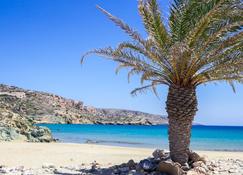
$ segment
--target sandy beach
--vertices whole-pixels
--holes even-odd
[[[37,143],[7,142],[0,142],[0,165],[3,165],[11,167],[16,166],[22,166],[30,168],[36,168],[40,167],[45,164],[52,164],[56,166],[65,166],[85,164],[88,167],[93,161],[97,161],[102,167],[105,167],[126,162],[131,159],[138,161],[147,157],[151,156],[151,154],[154,150],[153,149],[135,148],[108,146],[88,144],[84,144],[52,143]],[[243,152],[229,152],[207,151],[198,151],[199,154],[211,160],[220,159],[236,159],[243,160]]]

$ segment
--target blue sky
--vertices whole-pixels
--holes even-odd
[[[85,65],[80,66],[80,58],[83,53],[93,48],[108,46],[114,46],[118,43],[129,38],[100,12],[94,6],[98,4],[122,19],[145,35],[142,24],[137,11],[137,0],[119,0],[113,1],[91,0],[86,1],[74,0],[0,0],[0,58],[1,62],[0,83],[19,86],[24,88],[38,90],[55,93],[65,97],[82,100],[86,104],[98,107],[113,108],[120,108],[136,110],[158,114],[166,114],[165,109],[165,102],[167,94],[167,88],[163,87],[159,88],[160,100],[156,98],[153,94],[149,92],[133,98],[129,93],[132,89],[140,85],[138,77],[134,77],[128,85],[126,71],[122,71],[119,75],[115,75],[116,64],[96,56],[92,56],[86,60]],[[199,111],[196,117],[196,121],[204,124],[219,125],[243,125],[243,85],[237,85],[237,94],[233,93],[230,87],[224,84],[210,85],[198,87]],[[164,16],[168,16],[168,1],[160,0],[161,8],[164,12]]]

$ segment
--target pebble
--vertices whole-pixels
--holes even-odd
[[[62,168],[57,168],[59,169],[55,169],[53,172],[56,174],[65,175],[83,175],[83,173],[75,170],[70,170]]]
[[[51,168],[49,169],[53,168],[54,170],[55,166],[55,165],[47,163],[46,163],[42,165],[42,168]]]
[[[100,164],[96,162],[91,163],[91,169],[89,165],[82,164],[78,166],[71,166],[59,167],[52,164],[47,164],[49,163],[43,164],[42,168],[28,169],[22,166],[12,167],[0,166],[0,175],[52,175],[56,174],[69,175],[161,175],[161,174],[165,175],[166,173],[156,171],[158,167],[157,161],[152,158],[148,158],[143,160],[138,164],[131,160],[126,163],[119,165],[112,166],[112,163],[109,168],[102,168]],[[206,164],[202,161],[195,162],[190,166],[184,168],[188,175],[243,175],[243,161],[236,159],[219,159],[217,160],[207,161]],[[173,164],[174,165],[179,168],[179,166],[175,163],[170,163],[173,168]],[[170,162],[168,161],[163,161],[163,160],[159,162]]]

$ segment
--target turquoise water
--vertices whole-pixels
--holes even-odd
[[[59,139],[61,142],[76,143],[86,143],[88,140],[97,144],[136,147],[155,148],[168,149],[167,125],[151,126],[145,126],[123,125],[94,125],[60,124],[41,124],[41,126],[45,126],[49,128],[52,132],[55,138]],[[191,147],[198,150],[212,150],[243,151],[243,127],[217,126],[193,126],[192,132]]]

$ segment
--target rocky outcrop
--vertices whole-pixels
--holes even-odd
[[[0,103],[0,107],[1,105],[0,112],[0,141],[10,141],[15,140],[35,142],[49,142],[54,141],[51,134],[50,130],[48,128],[42,127],[34,126],[32,121],[26,117],[24,117],[19,114],[14,112],[8,108],[8,106],[1,102]]]
[[[103,109],[97,108],[90,106],[85,106],[83,102],[69,99],[56,95],[48,93],[41,92],[22,89],[17,87],[0,84],[0,101],[7,105],[9,110],[15,113],[26,117],[32,120],[36,123],[64,123],[87,124],[125,124],[148,125],[167,124],[167,119],[159,115],[154,115],[146,113],[136,111],[113,109]]]

